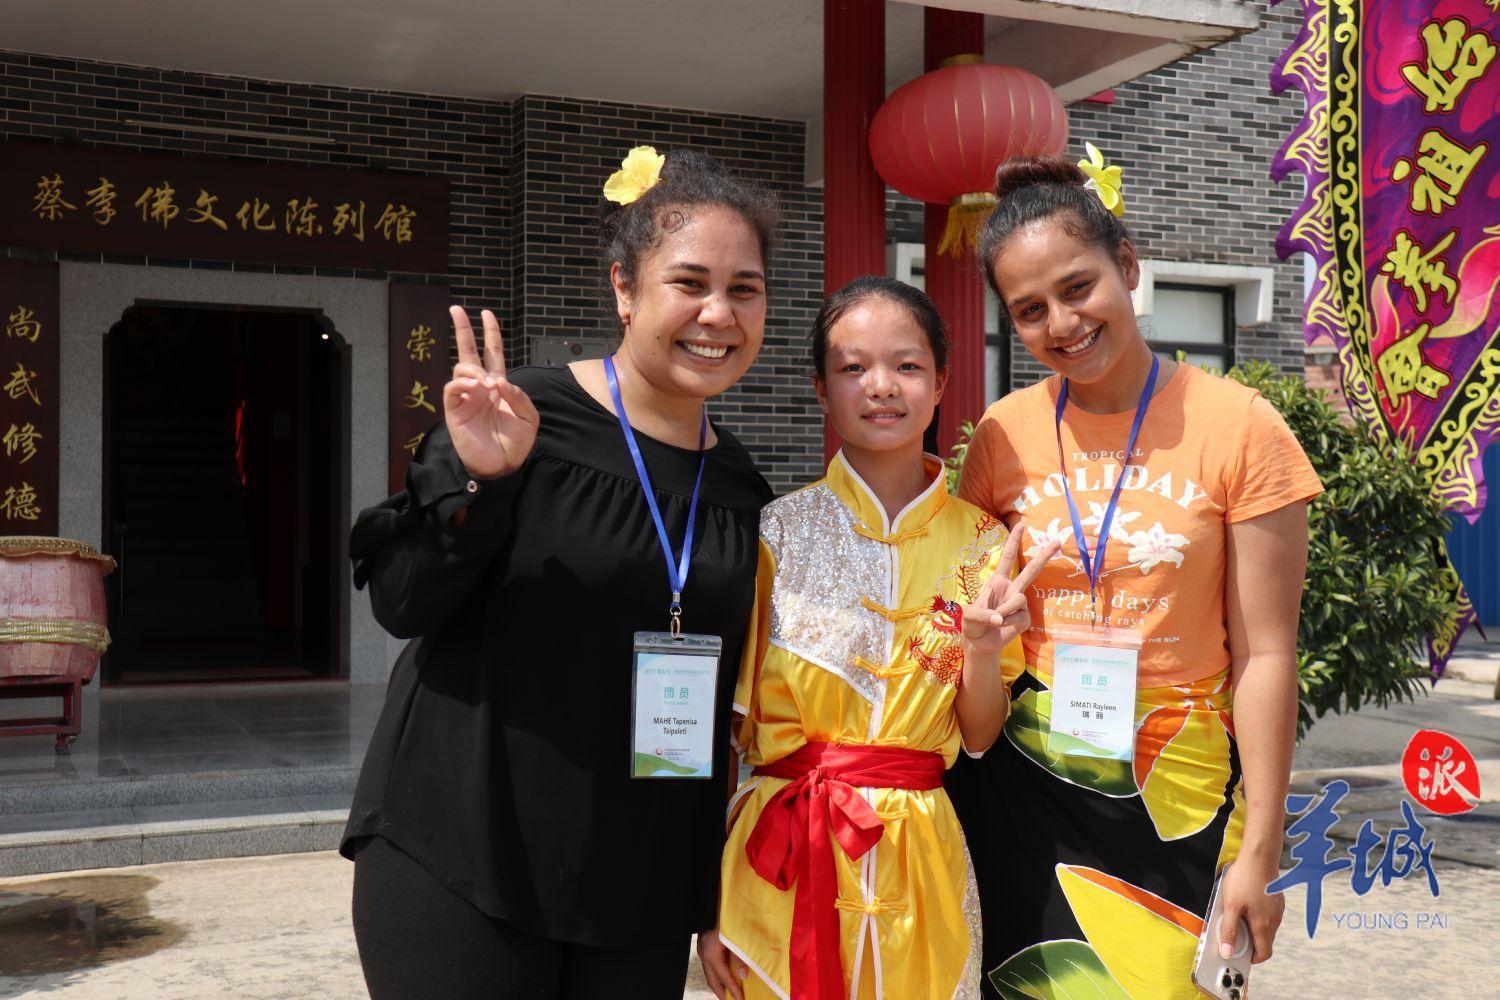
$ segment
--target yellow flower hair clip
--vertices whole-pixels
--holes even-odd
[[[1117,217],[1123,217],[1125,210],[1121,189],[1122,171],[1121,166],[1108,164],[1101,151],[1090,142],[1085,142],[1088,158],[1078,161],[1078,166],[1088,177],[1084,187],[1095,192],[1106,209]]]
[[[621,169],[612,174],[604,185],[603,192],[608,200],[621,205],[630,205],[657,184],[666,158],[650,146],[635,146],[622,161]]]

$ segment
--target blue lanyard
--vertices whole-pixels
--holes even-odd
[[[619,388],[612,355],[604,360],[607,381],[616,413],[637,472],[645,497],[665,557],[672,594],[672,602],[670,607],[671,631],[674,637],[681,634],[681,596],[688,578],[697,508],[706,456],[705,447],[708,422],[705,408],[700,429],[699,450],[700,458],[697,476],[691,500],[684,542],[679,559],[675,564],[672,557],[672,547],[636,436],[628,420]]]
[[[1110,499],[1105,509],[1099,531],[1097,555],[1091,559],[1089,547],[1081,523],[1079,512],[1068,484],[1068,475],[1061,435],[1062,419],[1069,392],[1068,379],[1063,380],[1056,406],[1056,430],[1064,493],[1084,569],[1090,585],[1092,623],[1097,621],[1097,588],[1104,562],[1105,551],[1129,461],[1134,450],[1143,421],[1151,400],[1160,366],[1158,357],[1153,354],[1151,367],[1136,408],[1121,467]]]

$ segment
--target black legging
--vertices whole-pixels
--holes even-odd
[[[682,1000],[690,948],[686,937],[672,944],[641,947],[598,947],[565,943],[534,937],[482,912],[443,886],[415,861],[381,837],[372,837],[359,848],[354,861],[353,924],[365,978],[372,1000],[466,1000],[470,998],[489,1000],[603,1000],[616,997],[634,1000]]]

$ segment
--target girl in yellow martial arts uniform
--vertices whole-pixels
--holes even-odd
[[[767,506],[762,514],[757,603],[736,692],[737,744],[755,771],[731,800],[718,929],[699,940],[706,973],[717,996],[809,999],[978,997],[979,954],[978,899],[963,837],[941,782],[961,747],[979,754],[997,738],[1010,706],[1004,681],[1025,669],[1017,636],[1028,626],[1024,587],[1056,549],[1044,551],[1012,581],[1017,547],[996,519],[947,493],[943,464],[922,452],[922,439],[946,383],[946,343],[941,320],[925,293],[890,279],[865,276],[829,298],[816,320],[813,342],[819,400],[844,442],[824,478]]]

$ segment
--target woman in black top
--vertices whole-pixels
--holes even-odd
[[[415,638],[399,658],[363,770],[341,850],[355,861],[354,918],[362,962],[372,997],[681,997],[692,933],[714,926],[732,688],[754,587],[759,509],[771,495],[742,444],[716,425],[701,440],[704,400],[729,388],[751,364],[763,339],[767,251],[777,212],[773,197],[734,178],[703,154],[674,151],[652,187],[605,218],[607,258],[624,334],[614,361],[621,400],[640,447],[676,562],[702,460],[690,572],[681,597],[683,629],[720,636],[713,780],[631,778],[633,633],[666,630],[671,593],[664,553],[599,360],[505,373],[498,321],[486,310],[483,361],[462,308],[452,310],[460,359],[444,392],[444,422],[429,432],[409,468],[405,491],[362,513],[351,534],[356,585],[369,585],[375,616],[393,635]]]

